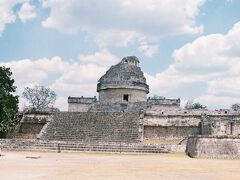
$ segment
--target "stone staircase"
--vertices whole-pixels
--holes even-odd
[[[39,137],[41,140],[64,141],[80,141],[88,143],[95,142],[139,142],[140,139],[139,134],[139,124],[140,122],[138,113],[133,113],[111,112],[60,112],[55,114],[54,114],[53,118],[45,125],[40,133]]]
[[[28,139],[36,139],[37,138],[37,134],[27,134],[19,133],[14,135],[14,139],[25,139],[23,140]]]
[[[27,140],[5,139],[0,139],[0,143],[3,145],[5,150],[26,151],[42,151],[65,152],[90,152],[88,151],[95,152],[104,152],[127,153],[167,153],[175,151],[182,152],[186,149],[184,145],[155,145],[136,143],[130,143],[132,144],[124,143],[94,143],[88,144],[80,142],[53,141],[31,140]]]

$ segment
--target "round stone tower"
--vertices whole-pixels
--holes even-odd
[[[137,65],[139,65],[139,61],[137,57],[133,56],[127,56],[129,57],[124,57],[121,62],[111,67],[99,80],[97,86],[97,92],[99,92],[99,101],[102,102],[113,102],[111,103],[120,102],[137,102],[146,101],[147,97],[147,95],[149,92],[149,87],[146,83],[146,79],[143,74],[140,67]]]

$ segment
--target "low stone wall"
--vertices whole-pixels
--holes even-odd
[[[158,113],[146,113],[144,117],[144,125],[153,126],[199,126],[200,123],[202,118],[201,119],[201,115],[185,114],[181,114],[177,112],[173,113],[175,114],[170,114],[168,113],[164,114]]]
[[[46,123],[22,123],[19,130],[19,133],[26,134],[39,134],[45,124]]]
[[[90,108],[89,107],[89,112],[138,112],[143,109],[146,109],[147,105],[147,103],[145,102],[139,102],[131,103],[127,102],[115,103],[105,102],[99,103],[100,102],[92,104]]]
[[[13,130],[10,132],[9,133],[7,137],[10,138],[25,138],[29,139],[30,138],[34,138],[34,140],[41,131],[44,126],[52,116],[51,114],[55,112],[51,111],[46,111],[48,112],[42,111],[30,110],[28,111],[27,111],[23,114],[22,114],[20,122],[17,126],[15,126]]]
[[[229,159],[236,158],[240,158],[240,136],[204,136],[198,135],[200,136],[191,136],[188,138],[186,150],[186,154],[190,156],[190,157],[199,158],[231,158]]]
[[[180,142],[183,140],[187,140],[188,135],[195,135],[200,134],[201,130],[200,121],[201,123],[201,116],[199,115],[187,114],[177,114],[175,111],[175,114],[163,113],[156,112],[154,113],[146,112],[143,120],[144,130],[144,138],[147,139],[171,140],[176,140]]]
[[[160,99],[148,98],[147,101],[148,106],[147,111],[154,111],[154,112],[170,110],[180,110],[180,99]]]
[[[166,149],[167,149],[171,152],[185,152],[186,150],[186,144],[168,144],[164,145]]]
[[[84,103],[86,104],[82,103],[68,103],[68,111],[71,112],[88,112],[92,104],[88,103],[90,104]]]
[[[143,135],[145,139],[152,139],[171,140],[178,140],[180,141],[185,139],[190,135],[199,134],[200,129],[199,128],[198,126],[144,126],[144,135]]]

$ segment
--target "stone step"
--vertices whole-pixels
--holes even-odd
[[[27,134],[17,133],[19,134],[15,134],[14,137],[16,139],[36,139],[37,135],[38,134]]]
[[[111,152],[123,152],[144,153],[165,153],[169,152],[169,149],[165,146],[162,145],[160,146],[145,145],[139,144],[125,144],[121,145],[115,144],[88,144],[78,143],[74,144],[74,143],[59,142],[55,142],[47,141],[49,142],[39,141],[32,141],[14,140],[10,139],[12,140],[0,140],[0,144],[4,144],[6,150],[31,150],[52,151],[61,151],[68,152],[75,151],[73,152],[82,151],[90,151]]]
[[[99,141],[100,140],[108,142],[117,142],[121,141],[128,142],[136,142],[140,140],[138,131],[139,127],[139,117],[138,113],[93,113],[72,113],[66,112],[64,113],[56,113],[53,118],[49,123],[41,134],[43,134],[39,137],[43,140],[72,140],[76,141],[83,140]]]

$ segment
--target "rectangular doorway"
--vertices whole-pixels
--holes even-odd
[[[123,96],[123,100],[128,102],[129,100],[129,95],[125,94]]]
[[[234,122],[230,122],[230,135],[233,135],[234,128],[233,130],[234,126]]]

